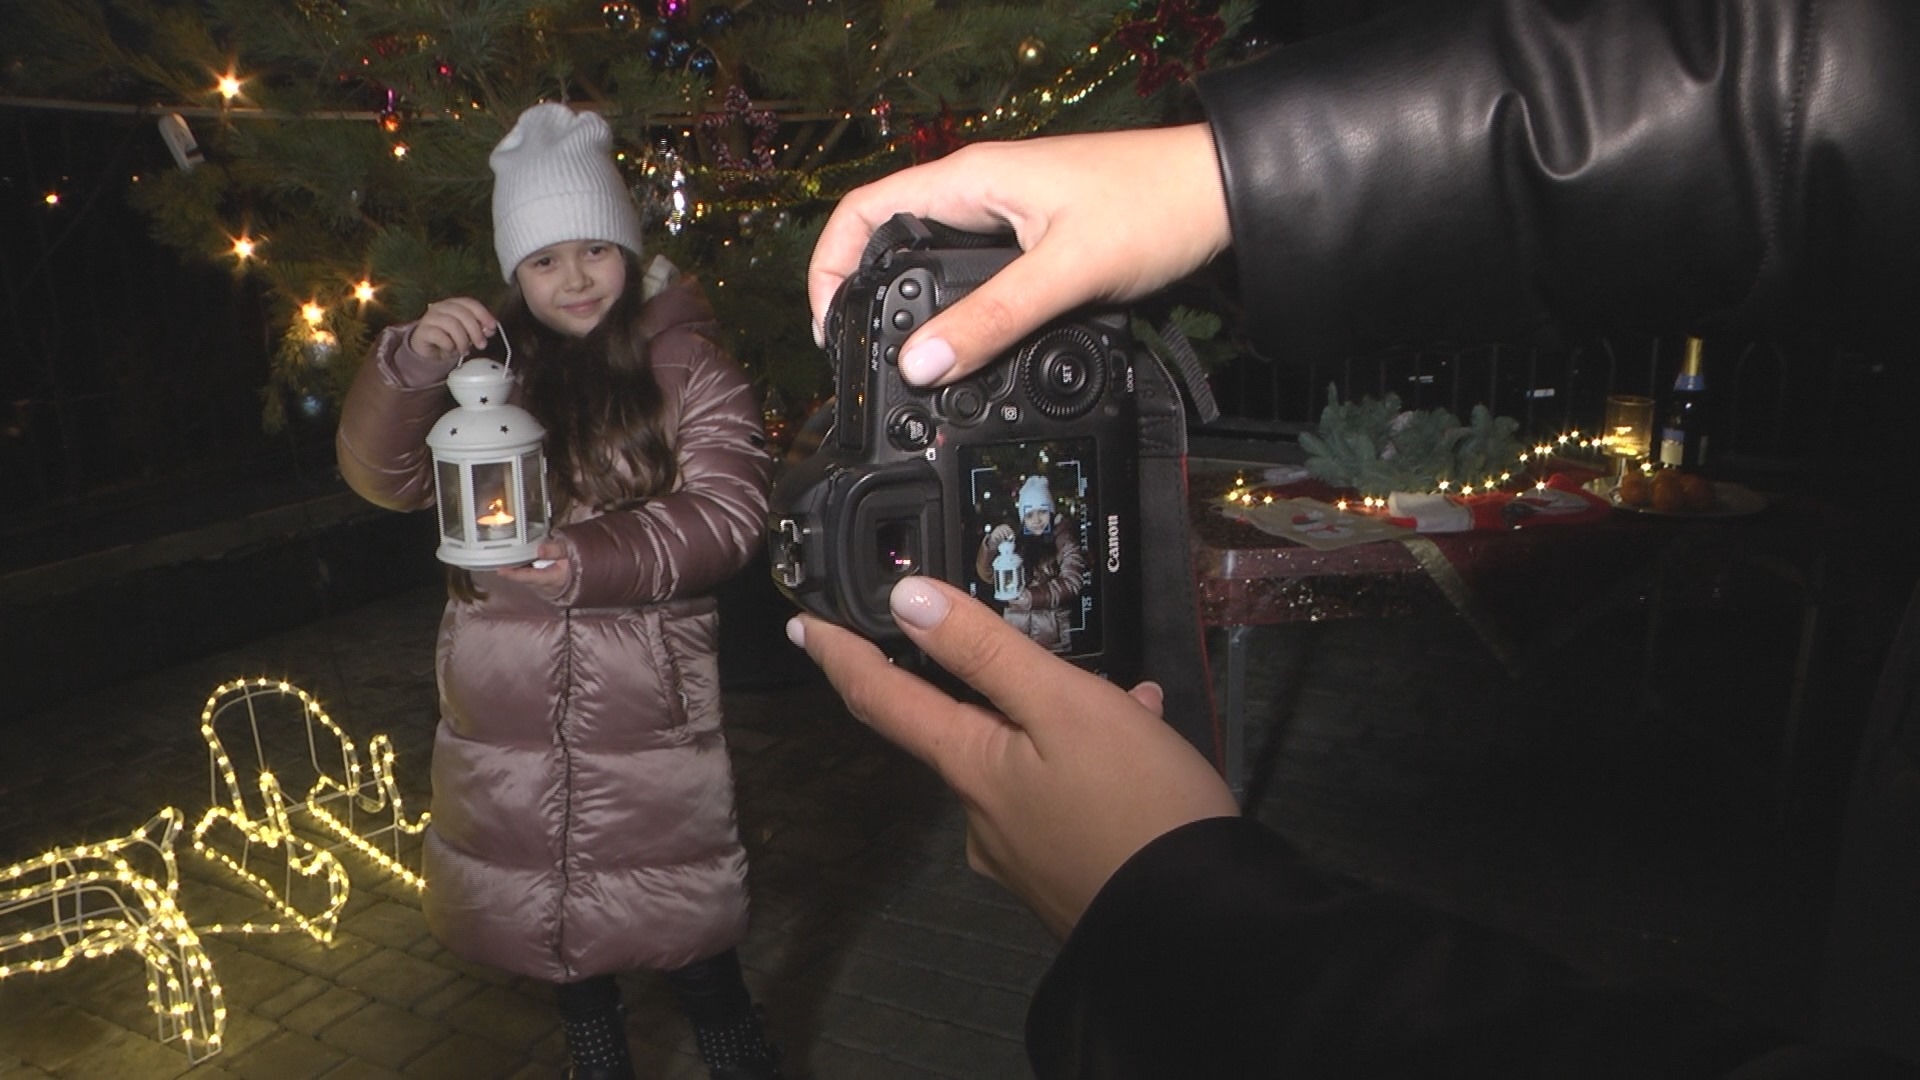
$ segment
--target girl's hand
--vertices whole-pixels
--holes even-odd
[[[411,331],[407,343],[414,352],[436,362],[450,364],[471,352],[481,349],[497,329],[498,322],[489,310],[478,301],[467,297],[452,297],[432,303]]]
[[[562,540],[550,539],[541,542],[538,547],[536,564],[504,568],[496,572],[501,578],[532,587],[551,600],[557,598],[567,590],[572,580],[572,567],[568,545]]]

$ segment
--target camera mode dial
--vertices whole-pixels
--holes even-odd
[[[1054,420],[1071,419],[1087,412],[1103,395],[1108,379],[1104,345],[1095,335],[1080,326],[1062,326],[1042,333],[1024,349],[1019,359],[1022,380],[1027,396],[1038,411]]]

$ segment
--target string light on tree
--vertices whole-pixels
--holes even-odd
[[[800,259],[795,244],[721,245],[747,228],[766,239],[771,222],[816,215],[857,185],[974,140],[1031,136],[1101,95],[1075,128],[1134,121],[1166,110],[1141,103],[1128,85],[1145,58],[1119,44],[1126,26],[1209,9],[1193,0],[1049,0],[1016,25],[978,18],[967,4],[913,4],[910,33],[900,7],[882,0],[770,5],[705,0],[595,0],[584,8],[462,9],[456,26],[443,5],[386,5],[296,0],[279,20],[234,19],[225,5],[191,6],[194,38],[235,49],[226,67],[207,70],[210,102],[129,102],[129,109],[219,120],[198,130],[226,185],[221,204],[209,203],[206,182],[150,184],[143,198],[170,236],[210,235],[208,216],[245,205],[259,228],[275,232],[275,250],[230,253],[241,264],[270,253],[275,272],[261,281],[281,304],[349,279],[362,265],[380,265],[382,310],[351,306],[327,319],[345,349],[386,319],[414,318],[427,288],[479,288],[485,201],[470,194],[486,178],[485,157],[505,117],[534,95],[606,112],[642,170],[657,146],[674,156],[670,167],[634,183],[649,226],[664,225],[663,249],[685,269],[747,296],[742,271],[769,275]],[[335,397],[344,386],[311,381],[295,319],[284,325],[270,382],[269,427],[305,394]],[[782,333],[747,332],[735,349],[755,377],[784,381],[796,401],[811,396],[819,371],[779,359],[793,353]],[[658,73],[635,81],[616,70],[639,50],[613,46],[607,34],[632,35]],[[367,162],[362,135],[339,133],[340,122],[374,124],[389,156]],[[819,69],[830,96],[783,89],[806,84],[785,68]],[[1192,68],[1188,37],[1176,32],[1161,52]],[[156,54],[151,63],[185,71],[199,57]],[[488,42],[488,72],[472,70],[472,40]],[[1229,24],[1244,19],[1251,4],[1223,5]],[[93,0],[36,0],[77,10]],[[735,86],[753,97],[747,105],[729,99]]]
[[[603,20],[608,29],[622,33],[629,33],[636,29],[641,21],[639,14],[632,3],[622,0],[609,0],[601,5],[601,12]]]

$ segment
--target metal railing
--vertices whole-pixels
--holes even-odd
[[[1344,400],[1397,395],[1405,409],[1443,409],[1465,419],[1477,404],[1517,421],[1524,440],[1546,439],[1571,431],[1591,432],[1599,425],[1607,396],[1622,392],[1662,398],[1678,372],[1684,339],[1594,339],[1559,349],[1495,344],[1405,350],[1327,362],[1271,362],[1247,356],[1215,369],[1210,378],[1223,415],[1208,432],[1287,441],[1315,428],[1332,392]],[[1706,342],[1706,373],[1713,397],[1716,450],[1726,462],[1753,468],[1799,471],[1821,458],[1873,454],[1874,434],[1850,422],[1849,408],[1881,397],[1876,387],[1889,382],[1886,360],[1817,346],[1796,347],[1769,342]]]

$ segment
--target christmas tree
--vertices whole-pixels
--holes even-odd
[[[1254,13],[1252,0],[1053,0],[999,3],[881,0],[38,0],[3,18],[8,40],[34,44],[10,60],[12,84],[36,87],[44,107],[123,108],[153,114],[178,167],[132,188],[156,236],[193,259],[221,261],[262,283],[280,339],[266,382],[265,422],[274,428],[296,400],[312,407],[338,400],[373,331],[417,316],[429,301],[456,293],[491,299],[501,288],[490,240],[488,152],[524,107],[544,99],[602,111],[615,127],[618,153],[657,249],[705,281],[736,352],[765,389],[772,420],[786,420],[826,389],[829,371],[807,332],[803,268],[820,223],[837,198],[858,184],[973,141],[1167,122],[1192,115],[1182,83],[1193,73],[1259,46],[1243,31]]]

